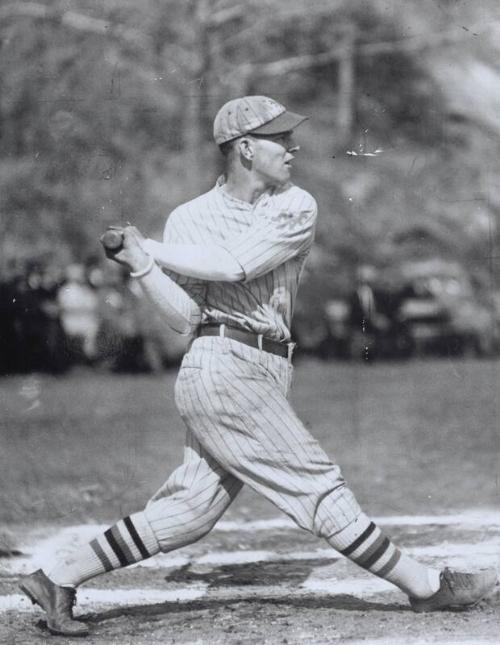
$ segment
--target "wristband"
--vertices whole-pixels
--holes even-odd
[[[141,278],[145,276],[150,273],[153,268],[155,264],[154,258],[151,255],[147,265],[142,269],[138,271],[130,273],[130,277],[133,278]]]

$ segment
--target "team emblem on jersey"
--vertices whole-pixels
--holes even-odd
[[[273,222],[276,223],[279,228],[284,228],[290,230],[301,228],[306,223],[310,216],[310,212],[306,211],[297,212],[289,211],[282,211],[272,214],[269,219]]]

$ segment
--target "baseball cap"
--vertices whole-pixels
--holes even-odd
[[[265,96],[246,96],[229,101],[221,107],[214,120],[213,132],[215,141],[218,145],[242,136],[252,133],[263,135],[271,135],[291,131],[308,118],[290,111],[277,101]]]

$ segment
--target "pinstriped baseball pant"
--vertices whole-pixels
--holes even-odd
[[[292,368],[287,359],[247,346],[227,338],[203,337],[196,340],[184,358],[175,387],[176,403],[187,428],[184,461],[148,503],[145,514],[162,551],[166,552],[194,542],[210,531],[239,492],[243,484],[247,484],[272,502],[294,520],[302,528],[327,539],[340,531],[357,518],[361,510],[352,493],[345,484],[338,466],[333,463],[297,417],[286,398],[290,385]]]

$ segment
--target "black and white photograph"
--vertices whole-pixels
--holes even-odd
[[[500,3],[487,0],[0,0],[0,644],[5,645],[304,645],[495,645],[500,638]]]

